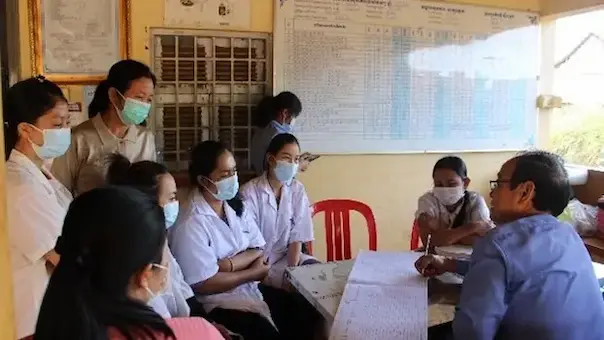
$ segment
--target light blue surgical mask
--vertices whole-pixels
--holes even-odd
[[[146,103],[132,98],[128,98],[124,96],[118,91],[115,91],[125,100],[123,109],[121,111],[115,107],[117,111],[120,118],[125,125],[138,125],[142,123],[148,116],[150,111],[151,105],[150,103]]]
[[[42,145],[38,145],[30,140],[33,150],[40,159],[45,160],[53,159],[61,156],[67,152],[71,142],[71,132],[70,128],[48,129],[41,130],[33,125],[30,125],[39,131],[42,132],[44,141]]]
[[[272,121],[271,122],[272,126],[276,129],[278,133],[292,133],[293,129],[293,125],[294,119],[290,124],[284,123],[282,124],[274,120]]]
[[[163,208],[165,217],[166,227],[169,228],[174,225],[177,219],[179,211],[179,202],[177,201],[173,201],[171,202],[166,204]]]
[[[299,165],[297,162],[291,163],[287,161],[283,161],[279,160],[276,164],[274,171],[276,178],[282,183],[287,183],[287,184],[291,183],[297,172]]]
[[[234,175],[224,179],[215,183],[210,180],[215,186],[217,190],[217,193],[213,193],[210,189],[207,190],[218,200],[223,201],[227,201],[233,199],[236,195],[239,189],[238,176],[236,172]]]

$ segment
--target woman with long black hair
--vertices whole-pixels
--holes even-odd
[[[50,280],[40,311],[34,339],[70,339],[89,340],[122,339],[222,339],[217,330],[206,321],[200,318],[171,319],[166,320],[147,305],[148,301],[161,294],[168,283],[169,260],[167,244],[164,212],[155,198],[137,189],[125,187],[109,187],[89,191],[75,199],[66,215],[61,236],[55,248],[61,259]]]

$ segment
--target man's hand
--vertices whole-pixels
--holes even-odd
[[[427,277],[432,277],[441,275],[447,272],[455,272],[455,260],[447,258],[442,256],[434,255],[424,255],[415,262],[415,266],[419,273]]]

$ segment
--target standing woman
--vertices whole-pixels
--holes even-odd
[[[257,226],[246,215],[243,205],[237,194],[239,186],[235,161],[232,154],[218,142],[206,141],[193,148],[189,172],[190,183],[193,187],[189,209],[170,233],[170,247],[183,272],[186,282],[192,286],[197,298],[204,306],[212,320],[243,336],[247,340],[270,340],[279,339],[279,334],[273,323],[270,311],[258,287],[258,282],[264,280],[269,270],[261,248],[266,244]]]
[[[266,152],[269,145],[274,136],[281,133],[292,133],[295,120],[300,114],[302,110],[302,106],[301,102],[297,96],[290,92],[282,92],[275,97],[269,96],[264,98],[257,106],[254,118],[254,123],[258,129],[253,136],[251,143],[251,149],[252,167],[258,177],[264,172],[265,158]],[[307,162],[303,162],[300,167],[300,171],[304,171],[307,166]]]
[[[139,125],[149,116],[156,80],[149,67],[137,61],[131,60],[122,60],[113,65],[109,71],[107,79],[99,84],[89,108],[90,119],[73,129],[72,144],[67,153],[53,163],[52,172],[75,196],[104,184],[107,164],[107,156],[114,153],[120,153],[133,162],[143,160],[157,160],[154,136],[151,131]]]
[[[26,79],[16,84],[8,90],[5,100],[5,145],[8,158],[6,165],[7,177],[7,211],[14,298],[14,308],[16,316],[17,339],[33,335],[40,306],[49,278],[49,269],[58,265],[59,257],[53,249],[62,227],[63,221],[72,198],[68,190],[43,168],[43,164],[65,153],[70,144],[69,114],[66,99],[58,86],[42,77]]]

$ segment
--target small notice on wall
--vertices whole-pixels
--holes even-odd
[[[83,122],[87,120],[87,118],[82,111],[82,103],[80,102],[72,102],[68,104],[68,110],[70,114],[70,119],[69,123],[70,127],[75,127]]]
[[[208,28],[226,28],[249,29],[251,17],[251,4],[252,0],[165,0],[164,26],[181,27]]]

